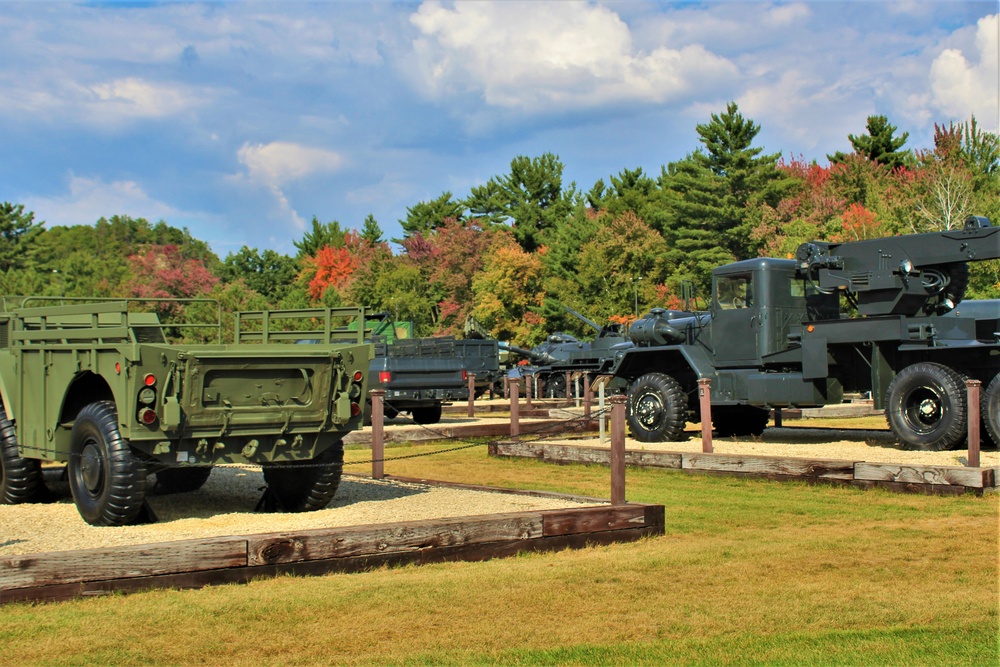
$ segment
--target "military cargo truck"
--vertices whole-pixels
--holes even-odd
[[[485,339],[456,339],[452,337],[426,337],[396,340],[392,343],[375,343],[376,352],[371,368],[373,386],[384,389],[386,393],[384,398],[387,417],[402,412],[409,412],[414,422],[422,425],[440,422],[443,403],[454,401],[468,401],[468,374],[475,374],[475,390],[477,396],[487,389],[499,373],[497,341]]]
[[[65,462],[71,494],[83,519],[96,526],[134,523],[146,509],[147,491],[190,491],[202,486],[216,463],[261,464],[269,494],[278,508],[294,512],[321,509],[331,500],[339,483],[343,461],[342,436],[361,425],[372,348],[358,331],[348,331],[338,323],[365,316],[359,308],[237,313],[233,343],[221,344],[221,310],[216,323],[218,344],[168,343],[166,333],[196,323],[163,325],[153,312],[137,312],[135,300],[46,306],[6,300],[0,313],[0,470],[0,503],[33,502],[44,492],[41,462]],[[303,338],[318,340],[320,345],[287,345]]]
[[[915,449],[938,450],[960,447],[966,440],[968,417],[966,378],[983,382],[981,411],[987,436],[1000,445],[1000,301],[962,301],[968,283],[968,262],[1000,258],[1000,230],[983,217],[970,216],[962,229],[843,243],[804,242],[793,259],[753,258],[713,269],[710,312],[655,311],[632,325],[628,334],[635,347],[615,351],[611,388],[628,393],[627,418],[634,437],[645,442],[679,439],[687,422],[701,420],[697,379],[710,378],[712,419],[718,435],[759,435],[767,426],[770,408],[821,406],[841,402],[844,392],[871,392],[876,409],[884,409],[889,427],[902,444]]]

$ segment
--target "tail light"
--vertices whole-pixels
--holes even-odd
[[[364,378],[364,374],[359,370],[354,373],[353,378],[354,382],[358,383],[362,382],[363,378]]]
[[[156,383],[156,376],[151,373],[144,376],[144,380],[143,381],[145,386],[150,387],[154,386]]]
[[[361,408],[358,403],[352,402],[351,405],[351,413],[352,417],[355,417],[361,413]]]
[[[391,371],[379,371],[379,384],[387,384],[391,382]]]
[[[139,421],[145,425],[150,426],[156,423],[157,420],[157,416],[154,410],[147,407],[140,409],[138,415]]]
[[[463,369],[461,373],[461,378],[463,382],[466,382],[468,378],[467,370]]]

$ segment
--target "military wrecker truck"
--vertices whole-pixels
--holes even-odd
[[[761,258],[741,261],[713,269],[710,312],[655,310],[630,326],[631,347],[615,351],[611,388],[627,394],[627,419],[634,438],[643,441],[678,440],[687,422],[701,420],[697,379],[710,378],[712,421],[719,436],[759,435],[768,424],[770,408],[821,406],[841,402],[846,392],[871,392],[876,409],[884,409],[891,432],[907,447],[925,450],[957,449],[966,440],[968,419],[966,378],[983,381],[981,412],[987,436],[1000,445],[1000,301],[962,301],[968,281],[968,262],[1000,258],[1000,230],[984,218],[970,215],[962,229],[841,243],[801,243],[794,259]]]
[[[178,492],[196,490],[207,480],[214,464],[260,464],[273,506],[286,511],[309,511],[324,508],[336,492],[343,465],[342,436],[360,425],[373,345],[362,342],[363,333],[337,326],[338,320],[364,318],[362,309],[328,309],[237,313],[233,344],[222,344],[221,308],[217,324],[189,324],[180,326],[216,326],[219,344],[169,343],[166,336],[180,325],[164,325],[152,312],[134,312],[134,301],[39,305],[31,300],[5,301],[0,312],[0,465],[0,502],[8,504],[36,501],[45,493],[41,462],[64,462],[70,490],[79,514],[92,525],[120,525],[150,519],[145,497],[149,491]],[[316,339],[322,344],[307,346],[286,344],[302,338]]]

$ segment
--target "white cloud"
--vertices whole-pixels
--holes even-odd
[[[37,220],[45,221],[47,225],[92,225],[100,218],[115,215],[126,215],[145,218],[151,221],[174,218],[182,213],[175,208],[152,198],[134,181],[115,181],[108,183],[100,179],[77,176],[70,173],[67,193],[52,197],[27,197],[25,201],[26,209],[34,211]]]
[[[995,132],[1000,128],[1000,14],[980,18],[977,24],[974,41],[963,49],[949,48],[942,51],[932,64],[929,77],[933,105],[953,118],[967,119],[970,114],[975,114],[985,130]]]
[[[634,47],[629,26],[610,8],[575,1],[538,3],[502,2],[458,3],[451,9],[434,2],[425,2],[410,19],[422,35],[413,44],[420,85],[431,98],[471,92],[481,95],[488,105],[531,112],[586,108],[633,102],[668,102],[737,76],[734,64],[695,43],[676,48],[661,46],[643,52]]]
[[[338,171],[345,163],[344,157],[337,152],[288,142],[273,142],[266,144],[245,144],[238,150],[237,155],[240,162],[246,169],[245,173],[234,176],[229,179],[237,182],[244,181],[267,188],[273,194],[280,216],[291,220],[297,229],[305,229],[305,222],[291,204],[285,192],[285,186],[293,182],[318,173],[326,173]]]

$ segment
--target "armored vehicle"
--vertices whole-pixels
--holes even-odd
[[[751,259],[713,269],[711,308],[705,313],[656,310],[633,324],[628,334],[635,347],[614,352],[612,388],[628,394],[627,417],[633,436],[642,441],[679,439],[687,421],[700,420],[697,379],[711,378],[712,422],[720,436],[760,434],[768,424],[770,408],[818,406],[841,402],[845,391],[870,392],[896,438],[910,448],[929,450],[956,448],[966,440],[968,417],[966,378],[983,381],[981,412],[987,435],[1000,444],[1000,301],[962,301],[968,281],[968,262],[1000,258],[1000,230],[983,217],[970,216],[962,229],[843,243],[804,242],[793,259]]]
[[[545,342],[529,350],[508,345],[504,348],[529,359],[530,365],[521,370],[533,375],[538,381],[538,395],[550,398],[567,398],[566,373],[582,373],[588,378],[602,370],[613,357],[613,350],[622,343],[628,341],[619,324],[599,325],[571,308],[565,307],[566,311],[597,332],[597,336],[592,341],[581,341],[569,333],[561,332],[550,334]]]
[[[41,462],[65,462],[71,494],[82,518],[93,525],[127,525],[149,511],[144,499],[149,491],[195,491],[207,480],[214,464],[261,464],[272,502],[285,511],[309,511],[325,507],[338,488],[343,462],[342,436],[361,425],[372,348],[357,330],[348,331],[337,323],[362,318],[362,309],[326,309],[237,313],[233,343],[223,344],[221,309],[215,324],[164,325],[153,312],[137,312],[134,300],[43,306],[29,300],[5,301],[0,312],[0,470],[0,501],[9,504],[36,501],[44,492]],[[165,334],[197,326],[215,326],[220,343],[212,344],[169,343]],[[320,345],[304,346],[286,344],[304,338],[317,339]]]

